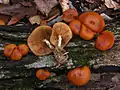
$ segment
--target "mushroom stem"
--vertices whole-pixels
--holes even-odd
[[[70,52],[66,52],[62,55],[66,55]]]
[[[61,48],[62,40],[62,38],[60,34],[58,37],[58,48]]]
[[[47,39],[44,39],[43,42],[45,42],[50,49],[54,49],[54,48],[51,44]]]

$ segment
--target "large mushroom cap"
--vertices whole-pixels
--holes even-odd
[[[56,47],[58,46],[58,36],[61,35],[62,39],[62,41],[61,48],[65,47],[68,42],[69,42],[72,37],[72,32],[68,25],[64,23],[60,22],[56,23],[53,25],[52,33],[50,38],[50,42]]]
[[[38,27],[32,32],[28,38],[27,42],[29,47],[34,54],[38,56],[46,55],[51,53],[52,52],[48,46],[46,45],[47,44],[42,41],[45,39],[50,40],[51,32],[52,32],[52,28],[48,26],[40,26]]]

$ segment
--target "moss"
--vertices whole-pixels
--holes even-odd
[[[74,48],[70,48],[68,49],[69,53],[69,58],[72,59],[73,62],[75,66],[81,66],[86,65],[90,65],[89,62],[89,61],[93,60],[94,57],[94,59],[99,57],[102,56],[102,52],[94,48],[86,48],[72,47]]]

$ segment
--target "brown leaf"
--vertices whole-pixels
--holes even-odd
[[[33,2],[35,0],[11,0],[9,1],[13,4],[17,4],[23,2]]]
[[[112,0],[114,1],[120,4],[120,0]]]
[[[8,23],[8,25],[11,25],[16,23],[21,19],[26,16],[33,16],[37,14],[37,11],[34,6],[30,7],[25,7],[20,4],[10,5],[8,5],[0,4],[0,14],[9,15],[13,17],[11,19]]]
[[[0,3],[4,3],[2,2],[4,1],[0,0]]]
[[[60,11],[61,13],[60,8],[56,7],[52,8],[52,9],[48,15],[47,19],[48,23],[50,21],[59,15],[60,15]]]
[[[37,14],[37,11],[34,6],[30,7],[25,7],[20,4],[10,5],[0,4],[0,14],[12,16],[11,20],[8,22],[8,25],[15,24],[16,23],[21,19],[26,16],[33,16]]]
[[[10,4],[10,0],[3,0],[3,3],[6,4]]]
[[[112,0],[105,0],[105,5],[109,8],[114,8],[115,10],[120,8],[120,4],[119,4],[116,2]]]
[[[36,15],[31,17],[30,16],[29,20],[31,24],[36,24],[34,23],[39,24],[40,24],[40,20],[41,20],[39,15]]]
[[[36,2],[37,7],[42,13],[43,14],[47,16],[48,16],[48,14],[51,10],[51,9],[57,5],[58,4],[57,0],[34,0],[35,4]]]
[[[23,15],[24,16],[16,15],[18,16],[13,16],[10,21],[9,21],[7,25],[10,25],[15,24],[21,19],[25,16]]]
[[[7,24],[10,18],[10,16],[6,15],[4,15],[0,14],[0,20],[2,20]]]
[[[24,6],[32,6],[32,3],[31,2],[23,1],[25,2],[19,2]]]
[[[36,15],[37,11],[34,6],[30,7],[25,7],[20,4],[10,5],[8,5],[0,4],[0,12],[1,14],[13,16],[17,15],[21,14],[19,15],[24,15],[31,16]]]
[[[10,0],[0,0],[0,3],[5,4],[9,4],[10,2]]]

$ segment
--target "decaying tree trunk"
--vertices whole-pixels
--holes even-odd
[[[57,88],[65,90],[67,88],[78,88],[82,90],[85,90],[86,87],[89,90],[89,88],[96,90],[104,90],[108,89],[111,90],[115,90],[109,88],[114,88],[119,86],[120,82],[119,81],[120,77],[119,76],[119,72],[118,74],[116,83],[112,82],[112,78],[117,74],[115,73],[104,73],[102,72],[113,71],[118,71],[120,66],[120,23],[116,21],[115,22],[111,22],[111,24],[108,24],[106,28],[114,32],[116,38],[114,46],[110,50],[106,51],[100,51],[96,49],[94,45],[95,39],[91,41],[87,41],[83,40],[78,37],[73,37],[73,38],[67,46],[66,49],[69,53],[69,59],[67,63],[65,64],[63,68],[58,68],[56,69],[53,55],[52,54],[47,56],[39,57],[36,56],[31,52],[20,61],[12,61],[5,57],[3,54],[4,45],[11,43],[19,44],[20,43],[26,43],[27,37],[29,34],[29,32],[23,32],[25,33],[19,32],[23,30],[23,29],[15,27],[13,29],[13,33],[12,31],[10,32],[6,30],[10,30],[11,27],[7,27],[3,29],[0,29],[0,54],[0,88],[21,88],[19,87],[28,88],[34,88],[39,87],[37,88],[46,87]],[[76,87],[68,83],[66,75],[70,68],[71,69],[83,65],[88,65],[92,67],[93,65],[93,74],[91,80],[86,86],[80,87]],[[39,68],[45,68],[51,71],[52,72],[52,76],[48,79],[44,81],[42,81],[38,80],[35,76],[35,70]],[[108,66],[108,68],[108,69],[100,66]],[[18,32],[14,31],[18,29]],[[111,66],[112,68],[113,69],[109,69]],[[16,35],[19,34],[17,38]],[[55,84],[54,86],[51,84]],[[24,28],[25,30],[25,25]],[[107,76],[107,81],[106,79]]]
[[[28,37],[30,33],[37,25],[32,25],[12,26],[0,26],[0,90],[7,88],[11,90],[34,90],[34,88],[47,88],[47,90],[56,90],[55,88],[62,90],[69,90],[67,89],[74,90],[119,90],[120,86],[120,73],[119,75],[120,67],[120,20],[120,15],[116,15],[115,18],[119,18],[119,19],[115,19],[111,21],[107,22],[106,27],[105,29],[109,29],[110,31],[114,32],[115,36],[115,43],[113,47],[109,50],[105,51],[99,51],[99,50],[95,48],[95,43],[96,37],[95,39],[91,41],[87,41],[83,40],[79,37],[75,36],[66,47],[65,49],[69,52],[69,59],[67,63],[61,68],[55,68],[56,64],[54,59],[53,54],[47,55],[48,56],[38,57],[36,56],[30,51],[28,55],[24,56],[21,61],[12,61],[8,58],[5,57],[3,53],[4,47],[6,44],[11,43],[19,44],[22,43],[26,43]],[[91,68],[92,73],[91,78],[91,79],[87,85],[80,87],[76,87],[69,83],[66,76],[68,71],[73,68],[78,67],[84,65],[89,65]],[[44,81],[40,81],[35,77],[35,73],[38,68],[44,68],[49,70],[52,74],[50,78]],[[71,0],[79,12],[80,13],[85,9],[87,9],[83,7],[82,4],[80,8],[80,2],[75,2],[75,0]],[[55,22],[60,20],[57,19],[50,22],[49,21],[49,25],[51,25]],[[89,7],[93,8],[93,10],[96,6],[90,4]],[[84,0],[77,0],[80,1],[86,1]],[[23,0],[17,0],[20,1],[25,1]],[[14,1],[16,0],[11,0]]]

